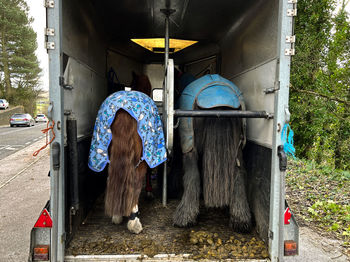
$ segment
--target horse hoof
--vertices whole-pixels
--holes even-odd
[[[112,218],[112,223],[117,224],[118,224],[122,223],[123,217],[122,216],[114,215]]]
[[[143,230],[142,225],[139,219],[140,218],[136,218],[132,220],[130,220],[128,221],[127,226],[128,230],[133,233],[138,234]]]
[[[173,225],[177,227],[190,227],[197,224],[197,218],[198,212],[191,212],[191,210],[188,212],[184,212],[185,208],[183,206],[179,208],[177,208],[173,217]]]
[[[230,226],[232,227],[235,232],[240,233],[247,233],[251,232],[252,228],[252,223],[250,221],[246,222],[239,221],[233,221],[231,218],[230,220]]]

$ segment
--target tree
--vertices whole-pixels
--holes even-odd
[[[349,113],[350,101],[349,92],[350,82],[350,57],[349,53],[350,43],[350,32],[349,17],[345,10],[346,1],[342,0],[340,11],[335,13],[336,0],[299,0],[298,5],[298,16],[295,21],[296,47],[296,54],[292,62],[290,103],[292,115],[292,124],[294,128],[297,153],[299,157],[305,157],[321,162],[326,162],[338,168],[350,169],[350,133],[350,117]]]
[[[35,54],[37,48],[36,35],[31,26],[32,18],[29,18],[28,13],[28,6],[24,0],[0,0],[0,5],[1,6],[0,15],[0,96],[7,98],[11,103],[18,104],[25,102],[21,99],[18,99],[17,93],[23,93],[21,89],[26,89],[26,92],[36,95],[41,71],[38,60]],[[31,95],[30,97],[24,99],[30,101]],[[35,103],[32,99],[30,103]]]

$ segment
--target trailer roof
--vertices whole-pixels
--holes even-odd
[[[211,0],[117,0],[91,0],[95,10],[98,10],[101,19],[108,34],[110,41],[121,39],[153,37],[164,37],[164,15],[160,9],[174,9],[176,12],[171,15],[170,30],[171,37],[181,39],[187,39],[210,42],[216,42],[220,40],[233,25],[241,19],[240,14],[244,14],[246,9],[251,7],[253,3],[260,2],[255,0],[219,0],[215,1]]]

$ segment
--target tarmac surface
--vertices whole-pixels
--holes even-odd
[[[42,139],[37,142],[1,160],[0,161],[0,230],[1,234],[0,241],[0,262],[19,262],[28,260],[30,237],[30,232],[39,216],[42,209],[49,198],[50,186],[50,180],[48,176],[49,166],[49,161],[48,149],[42,150],[36,158],[32,156],[33,152],[45,144],[45,139]]]
[[[9,156],[4,159],[0,160],[0,230],[1,234],[0,243],[0,262],[10,262],[27,261],[29,252],[30,231],[49,197],[50,187],[50,181],[47,175],[49,168],[49,153],[48,149],[41,151],[37,157],[32,157],[33,152],[45,144],[45,138]],[[337,262],[343,262],[350,261],[350,259],[341,253],[340,246],[341,242],[336,240],[325,238],[308,228],[302,227],[300,230],[300,255],[295,257],[285,257],[285,261],[290,262],[328,262],[332,261]]]

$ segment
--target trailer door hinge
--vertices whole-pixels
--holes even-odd
[[[291,56],[295,55],[295,49],[285,49],[285,55],[287,56]]]
[[[54,36],[55,34],[55,30],[52,28],[45,28],[45,35],[48,36]]]
[[[52,0],[45,0],[44,2],[44,6],[47,8],[54,8],[54,6],[55,2]]]
[[[51,50],[55,49],[55,43],[53,42],[45,42],[45,48],[49,50]]]
[[[297,9],[287,9],[287,16],[297,16]]]
[[[294,35],[290,35],[292,36],[286,36],[286,42],[289,43],[295,43],[296,39],[296,36]]]

